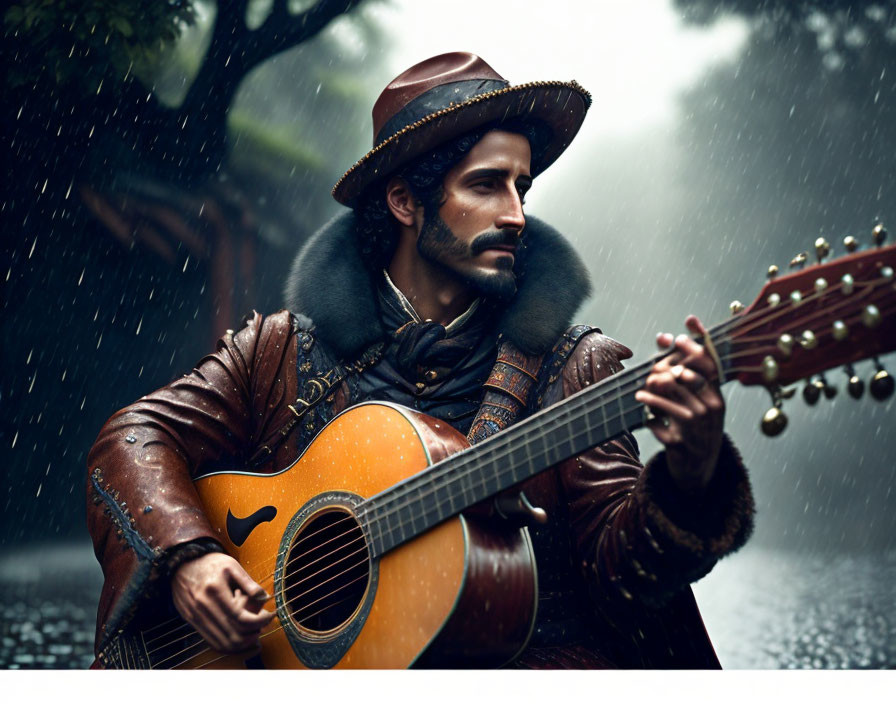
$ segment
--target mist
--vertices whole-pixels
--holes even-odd
[[[680,1],[512,3],[451,2],[450,8],[407,0],[389,3],[366,2],[302,44],[258,63],[234,89],[220,159],[190,181],[167,156],[156,170],[120,157],[126,138],[95,149],[92,129],[111,110],[89,107],[59,119],[59,135],[75,135],[61,147],[54,136],[57,115],[26,100],[4,109],[4,150],[19,168],[4,179],[2,333],[5,366],[0,391],[5,497],[0,540],[0,576],[8,606],[3,618],[3,666],[81,667],[89,663],[90,594],[98,595],[98,570],[88,547],[84,517],[85,456],[103,421],[117,409],[191,369],[227,328],[236,328],[251,309],[272,313],[282,306],[282,285],[290,260],[307,237],[342,208],[328,194],[335,180],[371,146],[370,108],[385,83],[410,64],[444,51],[472,51],[515,84],[540,79],[578,80],[595,100],[573,146],[533,185],[526,208],[568,236],[589,267],[595,290],[575,320],[596,326],[634,350],[632,364],[654,353],[657,332],[682,333],[688,313],[712,325],[730,317],[730,301],[753,302],[772,263],[785,272],[791,259],[824,236],[839,257],[847,234],[871,248],[871,227],[896,222],[892,156],[896,150],[896,11],[892,2],[806,4]],[[896,441],[893,400],[850,399],[842,369],[825,373],[839,393],[808,407],[798,393],[784,404],[789,426],[779,438],[762,435],[759,421],[773,402],[764,388],[726,384],[726,427],[748,466],[757,504],[756,531],[746,549],[724,560],[694,589],[725,667],[891,667],[896,664],[893,577],[896,572]],[[215,26],[215,3],[198,2],[195,20],[134,84],[165,107],[187,99]],[[41,647],[20,623],[37,579],[79,574],[78,625],[54,611],[59,642],[79,644],[49,660],[13,658],[23,641]],[[21,54],[5,59],[28,81],[41,56]],[[660,448],[647,430],[636,432],[644,461]],[[175,141],[140,147],[151,155],[184,147]],[[876,368],[870,359],[855,366],[866,383]],[[846,589],[852,590],[849,613],[835,602]],[[186,227],[164,229],[172,211]],[[23,567],[22,556],[38,554],[44,561]],[[893,374],[896,362],[892,353],[879,360]],[[808,622],[790,619],[810,603]],[[41,604],[56,605],[53,590],[40,595]],[[269,3],[256,3],[258,27]]]

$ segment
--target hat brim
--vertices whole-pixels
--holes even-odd
[[[433,147],[486,124],[518,118],[540,120],[552,129],[553,136],[531,167],[533,177],[542,172],[556,160],[573,140],[580,128],[591,102],[591,95],[574,81],[566,82],[535,82],[512,86],[482,94],[430,114],[418,121],[405,127],[379,144],[366,154],[345,173],[332,190],[333,197],[342,204],[353,207],[357,199],[371,183],[392,173]]]

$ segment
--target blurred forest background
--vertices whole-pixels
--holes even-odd
[[[0,432],[3,472],[0,554],[21,555],[24,548],[84,541],[85,455],[104,420],[117,409],[189,370],[227,328],[237,328],[250,309],[279,310],[284,274],[300,243],[341,208],[328,195],[339,175],[370,147],[370,106],[395,73],[429,55],[452,49],[475,50],[514,83],[539,78],[577,78],[594,93],[595,105],[575,146],[539,181],[529,208],[567,234],[591,265],[596,292],[579,316],[646,356],[657,330],[679,331],[688,312],[715,323],[727,317],[729,300],[752,301],[770,263],[782,266],[822,235],[842,254],[842,236],[853,235],[869,246],[872,225],[896,221],[896,3],[763,0],[641,2],[644,26],[661,16],[682,36],[697,37],[730,28],[728,47],[675,93],[675,118],[640,129],[588,133],[611,113],[636,122],[637,109],[605,103],[602,81],[627,80],[630,65],[584,45],[585,59],[532,77],[517,66],[538,56],[540,23],[517,3],[508,3],[501,31],[523,37],[500,48],[441,36],[437,13],[394,0],[263,0],[215,3],[211,0],[13,0],[3,13],[0,214],[2,218]],[[728,388],[728,428],[751,466],[759,514],[750,570],[787,563],[786,555],[811,554],[842,565],[862,554],[892,575],[896,554],[896,445],[893,404],[846,398],[842,371],[827,374],[841,393],[809,410],[798,397],[785,405],[791,425],[780,439],[766,440],[757,427],[770,402],[763,391]],[[532,15],[549,11],[560,35],[574,24],[596,33],[614,11],[611,3],[532,3]],[[806,658],[799,666],[893,666],[894,620],[877,622],[884,646],[866,661]],[[586,83],[590,52],[608,78]],[[872,618],[896,603],[890,586]],[[871,573],[857,590],[892,579]],[[650,69],[658,76],[677,59],[671,55]],[[406,18],[412,12],[432,14],[425,26]],[[644,455],[657,447],[648,433],[641,433]],[[641,28],[631,25],[629,43],[637,49]],[[17,639],[7,622],[3,629],[11,650]],[[697,588],[713,609],[715,595]],[[874,367],[857,365],[866,380]],[[749,600],[750,585],[737,584]]]

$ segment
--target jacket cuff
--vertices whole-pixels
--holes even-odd
[[[190,541],[176,545],[166,552],[165,557],[165,568],[169,578],[183,564],[189,561],[193,560],[210,553],[225,553],[224,548],[216,540],[209,538],[200,538],[195,540]]]
[[[739,453],[727,435],[724,435],[717,465],[712,479],[704,492],[697,497],[688,494],[679,488],[670,475],[664,451],[659,453],[648,463],[635,488],[635,498],[642,505],[653,533],[664,542],[686,552],[692,553],[695,558],[719,558],[740,548],[752,533],[755,507],[750,483]]]

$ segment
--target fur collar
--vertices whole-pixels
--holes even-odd
[[[379,321],[374,284],[356,245],[354,212],[335,217],[305,243],[294,260],[285,288],[286,308],[311,320],[300,320],[303,325],[314,324],[317,337],[343,360],[352,360],[386,335]],[[518,291],[499,321],[498,331],[526,354],[542,354],[548,351],[570,325],[572,316],[591,291],[586,267],[570,244],[555,230],[536,218],[528,216],[524,239],[526,245],[519,258],[523,273],[518,279]]]

